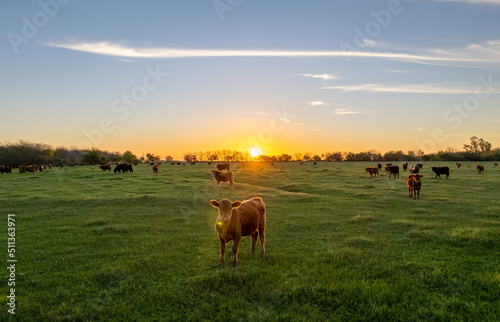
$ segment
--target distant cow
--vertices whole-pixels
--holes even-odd
[[[419,178],[423,177],[423,175],[417,174],[409,174],[407,178],[407,184],[409,191],[409,198],[413,197],[415,199],[418,197],[419,200],[419,193],[421,189],[422,183],[421,179]]]
[[[478,173],[481,174],[483,173],[484,175],[484,166],[480,164],[478,164],[477,167]]]
[[[171,165],[175,165],[175,162],[172,162]]]
[[[218,170],[222,170],[227,169],[225,170],[230,171],[230,164],[228,163],[219,163],[217,164],[217,168]]]
[[[130,171],[132,174],[133,170],[132,165],[130,164],[119,164],[115,167],[114,172],[114,173],[121,172],[126,173],[124,172]]]
[[[6,165],[0,165],[0,172],[1,174],[6,173],[12,173],[11,168],[10,166]]]
[[[366,173],[367,171],[370,175],[370,178],[374,177],[378,177],[379,175],[378,167],[369,167],[367,168],[366,169]]]
[[[210,170],[216,182],[219,189],[221,188],[221,183],[224,182],[229,182],[231,186],[231,189],[235,190],[234,189],[234,177],[233,172],[229,171],[225,172],[223,172],[219,170]]]
[[[446,178],[447,180],[450,174],[449,171],[449,167],[445,166],[446,167],[431,167],[432,171],[437,175],[435,176],[437,179],[438,175],[441,180],[440,174],[444,174],[446,175]]]
[[[179,162],[177,162],[176,165],[181,165],[181,163]]]
[[[498,163],[495,162],[494,165],[496,168],[498,165]]]
[[[313,166],[316,166],[317,164],[317,162],[315,162],[314,161]]]
[[[300,162],[299,165],[303,165],[304,163],[305,162]]]
[[[457,162],[456,165],[459,170],[461,166],[461,163],[459,162]]]
[[[34,173],[38,170],[38,166],[36,165],[28,165],[30,166],[25,166],[26,171],[25,169],[25,171]]]
[[[104,171],[108,170],[110,173],[111,169],[111,166],[108,164],[103,164],[105,165],[100,165],[100,169]]]
[[[385,172],[389,174],[389,178],[391,178],[391,176],[394,176],[395,179],[396,175],[397,175],[399,179],[399,166],[395,165],[389,165],[385,167]]]
[[[153,165],[152,169],[155,174],[158,173],[159,167],[160,164],[156,164],[154,165]]]
[[[423,168],[423,164],[419,163],[417,163],[417,165],[420,169]]]
[[[407,162],[403,164],[403,170],[406,171],[407,171],[408,167],[408,162]]]
[[[195,165],[196,163],[195,162],[191,162],[190,165]]]
[[[382,164],[378,163],[377,166],[380,171],[382,167]]]
[[[410,165],[409,169],[410,173],[414,174],[419,173],[420,168],[417,164],[416,166]]]
[[[260,197],[255,197],[248,200],[232,202],[226,198],[219,201],[213,199],[209,201],[213,207],[218,208],[218,216],[216,220],[215,227],[220,243],[219,267],[225,263],[225,256],[226,244],[233,241],[232,251],[233,255],[232,264],[235,268],[238,264],[238,249],[240,241],[242,237],[251,236],[251,245],[250,254],[254,254],[258,236],[259,237],[261,249],[260,254],[261,258],[265,256],[265,243],[266,239],[265,235],[266,221],[266,205]]]

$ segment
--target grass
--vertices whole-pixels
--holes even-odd
[[[487,162],[485,175],[478,175],[473,163],[466,163],[458,170],[452,163],[427,162],[421,171],[424,175],[420,201],[409,198],[404,174],[398,179],[390,179],[384,174],[372,180],[364,170],[370,163],[320,163],[315,167],[311,164],[283,163],[234,166],[236,184],[233,192],[225,183],[219,192],[206,164],[180,166],[162,165],[156,176],[148,165],[135,166],[132,174],[103,173],[97,166],[75,167],[66,172],[55,168],[44,173],[0,175],[0,212],[6,223],[0,241],[7,244],[7,213],[16,213],[16,319],[23,321],[82,320],[141,320],[228,321],[232,320],[299,321],[385,321],[392,320],[415,321],[497,321],[500,314],[500,202],[498,196],[500,169]],[[240,261],[238,268],[232,268],[229,259],[224,267],[217,267],[219,246],[214,226],[217,213],[207,202],[211,199],[241,200],[260,195],[267,205],[267,258],[249,257],[250,240],[246,237],[240,245]],[[449,165],[452,172],[449,179],[434,179],[430,165]],[[7,311],[6,296],[2,296],[1,320],[14,319]],[[7,280],[8,270],[2,270],[2,279]],[[1,290],[8,295],[5,282]],[[231,258],[229,246],[226,256]]]

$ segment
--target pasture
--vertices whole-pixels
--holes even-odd
[[[43,173],[0,174],[0,209],[3,225],[1,236],[4,267],[7,259],[7,214],[16,214],[16,318],[21,321],[86,320],[258,321],[384,321],[393,320],[416,321],[497,321],[500,314],[500,168],[486,161],[484,175],[478,175],[474,163],[463,162],[460,170],[451,162],[424,162],[420,200],[409,199],[405,171],[400,170],[401,178],[391,179],[382,171],[379,178],[370,178],[364,168],[377,163],[308,163],[269,163],[230,166],[235,175],[235,190],[224,182],[219,192],[210,172],[216,166],[202,163],[180,166],[163,163],[155,175],[149,165],[134,166],[134,173],[102,172],[98,166],[72,167],[67,172],[57,167]],[[218,268],[219,243],[214,227],[218,211],[209,205],[209,199],[244,200],[255,196],[262,197],[267,206],[266,257],[248,256],[251,238],[244,238],[240,244],[239,267],[233,268],[229,262]],[[0,320],[14,319],[7,311],[8,270],[3,269]],[[449,179],[435,179],[430,167],[448,165],[452,171]],[[232,258],[229,246],[225,256]]]

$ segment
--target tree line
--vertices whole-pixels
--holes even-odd
[[[253,158],[248,151],[239,151],[224,149],[184,153],[182,162],[231,162],[254,161],[280,162],[295,161],[331,161],[335,162],[346,161],[371,161],[376,162],[395,161],[500,161],[500,148],[493,149],[491,144],[483,139],[472,136],[469,144],[464,144],[462,152],[451,148],[433,153],[426,154],[420,150],[412,150],[405,152],[401,150],[392,151],[382,154],[375,150],[371,150],[357,153],[336,151],[319,154],[303,153],[272,155],[261,155]],[[105,151],[94,148],[82,150],[83,149],[59,147],[55,148],[47,144],[30,142],[22,140],[16,143],[10,143],[0,144],[0,164],[12,166],[36,164],[68,165],[89,164],[101,164],[111,162],[138,163],[166,161],[174,161],[172,156],[161,157],[148,152],[145,156],[138,157],[129,150],[122,153]]]

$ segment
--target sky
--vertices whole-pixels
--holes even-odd
[[[95,148],[122,153],[129,149],[139,157],[151,152],[163,158],[169,155],[180,160],[184,153],[221,149],[246,151],[255,147],[268,155],[297,152],[318,154],[336,151],[360,151],[419,150],[429,153],[450,148],[460,151],[473,135],[483,138],[497,148],[500,144],[500,0],[479,1],[315,0],[220,0],[144,1],[40,0],[38,1],[0,1],[0,104],[1,112],[0,143],[23,140],[49,144],[54,147]]]

